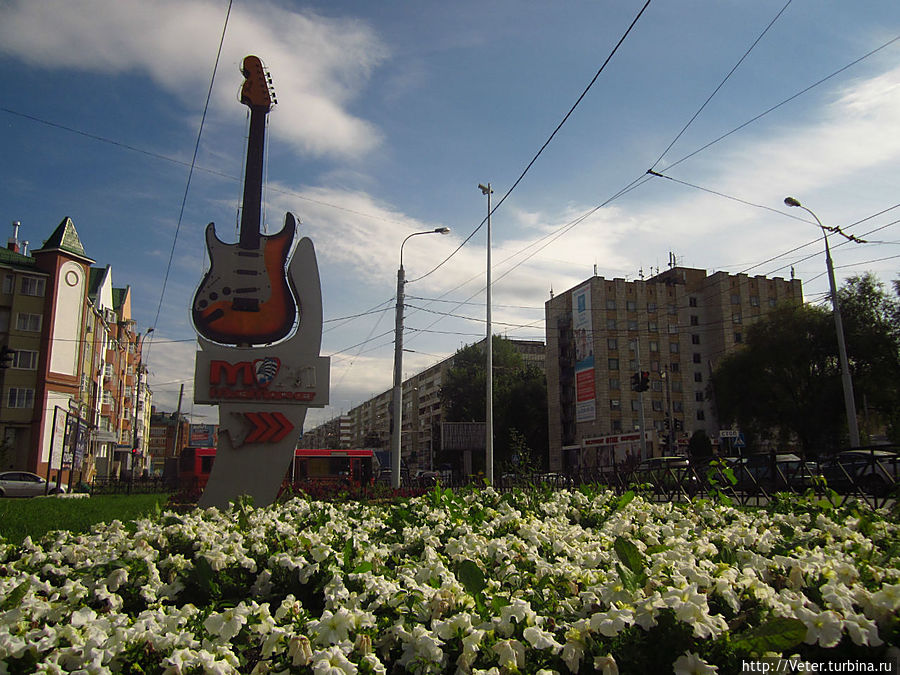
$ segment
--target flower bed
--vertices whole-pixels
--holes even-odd
[[[229,511],[169,512],[125,526],[117,520],[84,536],[61,532],[16,546],[0,543],[0,665],[0,672],[252,672],[377,673],[392,672],[562,672],[647,673],[739,672],[750,659],[777,654],[811,660],[885,660],[900,641],[900,533],[894,517],[850,505],[837,510],[815,504],[780,502],[770,509],[747,512],[709,502],[652,504],[628,492],[623,498],[607,491],[527,491],[500,495],[490,488],[458,495],[438,489],[424,496],[391,504],[331,503],[299,498],[262,510],[239,504]]]

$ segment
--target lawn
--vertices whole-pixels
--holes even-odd
[[[76,533],[87,533],[94,524],[116,520],[129,521],[154,513],[165,505],[168,494],[140,494],[136,495],[105,495],[86,498],[70,498],[42,497],[21,499],[5,498],[0,500],[0,535],[9,543],[19,545],[27,535],[36,540],[50,531],[59,529]]]

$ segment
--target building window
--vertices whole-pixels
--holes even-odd
[[[670,370],[673,372],[678,372],[680,371],[680,367],[679,362],[674,362],[670,363]]]
[[[742,323],[742,317],[741,313],[738,312],[733,314],[733,323],[738,324]]]
[[[672,389],[673,393],[681,393],[683,389],[682,388],[682,384],[679,380],[674,380],[671,384]]]
[[[639,410],[640,404],[639,400],[635,399],[634,398],[631,402],[631,409],[634,413],[635,412]]]
[[[606,302],[606,308],[609,310],[615,310],[616,308],[616,303],[615,299],[607,299]]]
[[[683,411],[683,405],[682,401],[678,400],[674,400],[676,401],[672,401],[672,404],[673,412],[678,413],[684,412]]]
[[[693,353],[693,363],[697,363],[698,364],[702,362],[701,359],[701,354],[699,353]]]
[[[751,295],[749,301],[750,299],[750,305],[754,307],[759,307],[760,303],[760,300],[758,295]]]
[[[648,324],[648,330],[651,332],[658,332],[658,323],[655,321],[649,321]]]
[[[651,371],[654,372],[658,372],[660,371],[659,362],[658,360],[651,360],[650,364],[651,366]]]
[[[662,411],[662,401],[660,400],[654,400],[656,399],[652,400],[652,407],[653,411],[660,412]]]
[[[25,295],[41,297],[44,295],[46,280],[43,278],[24,276],[21,279],[21,284],[20,289],[22,294]]]
[[[618,370],[619,368],[619,360],[616,358],[611,358],[609,359],[608,360],[608,370]]]
[[[617,350],[617,338],[607,338],[607,348],[610,350]]]
[[[111,392],[104,389],[102,399],[102,405],[111,405],[112,401]]]
[[[700,372],[695,372],[694,375],[694,381],[698,383],[702,382],[703,380],[703,374]]]
[[[704,401],[704,392],[702,391],[698,391],[696,392],[695,393],[695,401],[700,402]]]
[[[627,327],[629,331],[634,331],[638,330],[638,321],[633,319],[629,319],[627,322]]]
[[[29,370],[36,370],[38,362],[38,351],[22,350],[16,349],[12,365],[13,368]]]
[[[647,305],[647,311],[650,312],[656,312],[657,310],[657,304],[654,302],[649,302]]]
[[[670,344],[669,342],[669,347],[670,353],[679,353],[680,347],[679,348],[679,343],[675,342],[671,342]]]
[[[0,332],[8,332],[10,325],[10,312],[9,308],[0,308]]]
[[[619,379],[615,378],[611,378],[610,380],[609,378],[609,389],[612,391],[616,391],[620,389],[620,383]]]
[[[692,296],[690,297],[689,298],[689,306],[692,307],[697,307],[697,298],[693,296]]]
[[[7,408],[32,408],[34,403],[34,389],[26,388],[10,387],[8,394]]]
[[[700,335],[698,334],[692,334],[691,338],[692,342],[692,344],[697,345],[701,344],[700,343]]]
[[[699,324],[699,319],[698,315],[691,315],[690,318],[690,325],[693,326],[698,326]]]
[[[674,303],[670,303],[669,305],[668,303],[668,314],[673,315],[677,315],[677,307]]]
[[[621,408],[620,404],[620,400],[616,399],[610,399],[610,409],[613,410],[620,410]]]
[[[627,311],[636,311],[637,307],[636,306],[636,302],[632,300],[628,300],[627,302],[626,300],[626,307]]]
[[[608,330],[615,330],[617,325],[616,319],[612,318],[608,318],[606,322],[606,326]]]
[[[768,300],[768,305],[773,308],[776,307],[777,303],[777,299],[774,297],[769,297]]]
[[[705,414],[704,410],[700,409],[702,410],[697,410],[696,417],[697,421],[701,421],[705,420]]]
[[[663,382],[660,380],[654,380],[650,383],[651,385],[651,390],[655,392],[661,392],[663,389]]]
[[[35,332],[40,332],[42,321],[42,315],[29,313],[18,313],[17,316],[16,326],[17,330]]]
[[[659,350],[659,346],[658,341],[651,340],[650,342],[649,340],[649,348],[650,352],[658,352]]]
[[[612,419],[611,422],[611,431],[614,433],[618,433],[622,431],[622,423],[621,419]]]
[[[731,297],[731,304],[735,305],[740,304],[740,296],[737,294],[732,294]]]
[[[738,332],[737,332],[735,333],[734,334],[734,342],[737,343],[742,343],[742,333]]]
[[[3,293],[10,296],[14,291],[14,282],[15,278],[13,274],[8,274],[4,276],[3,285]]]
[[[638,364],[637,359],[631,359],[629,362],[629,369],[632,371],[637,371],[638,369]]]

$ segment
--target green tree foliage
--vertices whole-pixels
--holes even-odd
[[[713,392],[720,424],[726,425],[736,422],[750,438],[776,440],[781,446],[796,438],[805,452],[813,454],[835,449],[847,443],[846,421],[833,313],[826,309],[808,305],[779,307],[748,329],[744,347],[723,358],[713,376]],[[869,411],[869,434],[884,426],[895,441],[900,430],[896,411],[900,405],[900,334],[895,320],[900,302],[888,294],[872,275],[850,278],[839,293],[847,347],[857,406],[861,418]]]
[[[547,400],[546,379],[539,369],[525,364],[522,356],[511,342],[499,336],[494,336],[492,341],[494,436],[494,453],[495,469],[505,470],[514,466],[514,461],[545,465],[547,460],[548,442]],[[486,361],[483,343],[464,347],[457,352],[442,385],[441,393],[445,422],[484,422],[486,405]]]

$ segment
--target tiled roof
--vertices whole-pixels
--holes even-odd
[[[73,221],[69,217],[65,217],[47,241],[45,241],[42,247],[34,252],[52,250],[56,249],[84,258],[88,258],[75,228]]]
[[[16,266],[20,266],[35,267],[35,260],[30,256],[19,254],[7,248],[0,248],[0,264],[8,264]]]

